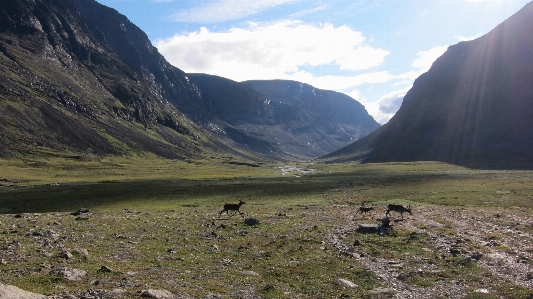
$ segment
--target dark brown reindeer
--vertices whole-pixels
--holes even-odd
[[[220,215],[224,212],[226,212],[229,216],[229,211],[235,211],[241,214],[241,215],[245,213],[240,212],[240,210],[239,210],[242,205],[246,203],[245,202],[241,200],[240,200],[238,204],[224,204],[223,210],[218,214]]]
[[[405,207],[403,205],[389,204],[387,206],[387,210],[385,216],[388,218],[390,212],[393,211],[400,213],[403,219],[403,213],[406,212],[412,215],[410,207],[411,206]]]
[[[375,209],[372,207],[365,207],[361,206],[355,214],[356,216],[359,213],[363,214],[363,212],[366,216],[366,213],[371,211]]]

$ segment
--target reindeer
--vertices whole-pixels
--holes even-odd
[[[390,212],[392,211],[399,212],[403,219],[403,213],[406,212],[412,215],[411,210],[409,205],[407,208],[402,205],[390,204],[387,205],[386,217],[388,218]]]
[[[372,207],[365,207],[361,206],[355,214],[356,216],[359,213],[363,214],[363,212],[366,216],[366,213],[371,211],[375,209]]]
[[[218,214],[220,215],[224,212],[226,212],[229,216],[229,211],[235,211],[240,213],[241,215],[245,213],[240,212],[240,210],[239,210],[242,205],[246,203],[245,202],[241,200],[240,200],[238,204],[224,204],[223,210]]]

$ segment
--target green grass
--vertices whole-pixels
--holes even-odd
[[[464,240],[453,219],[446,215],[453,212],[477,215],[475,221],[513,228],[527,234],[532,227],[506,216],[531,217],[533,192],[532,171],[478,171],[441,163],[331,164],[293,163],[299,167],[316,169],[316,173],[300,176],[282,175],[279,167],[285,165],[249,164],[224,157],[216,157],[203,161],[175,161],[146,157],[57,157],[37,160],[0,160],[0,247],[4,261],[0,266],[0,281],[43,294],[73,293],[93,288],[112,290],[119,287],[127,291],[126,298],[136,298],[139,290],[150,288],[186,293],[199,298],[210,292],[237,298],[241,292],[252,292],[264,298],[374,298],[373,289],[389,286],[355,257],[340,252],[327,238],[339,228],[348,229],[340,235],[342,242],[350,245],[358,239],[360,246],[348,246],[355,255],[362,253],[371,261],[400,261],[395,278],[415,288],[427,288],[437,284],[462,284],[467,298],[528,298],[532,293],[527,289],[494,277],[474,260],[462,262],[462,258],[444,254],[434,245],[433,236],[459,241],[463,249],[485,253],[492,250],[474,240]],[[358,223],[376,223],[384,214],[384,205],[395,202],[413,206],[413,215],[394,223],[396,228],[387,237],[355,233]],[[219,217],[222,203],[245,201],[242,211],[262,222],[257,226],[245,226],[242,216]],[[84,270],[89,274],[81,281],[69,282],[50,274],[49,270],[61,265]],[[503,233],[481,233],[484,241],[493,240],[499,244],[492,249],[509,252],[504,240],[514,237]],[[77,248],[87,249],[88,259],[77,253],[68,261],[58,255],[63,248],[73,251]],[[363,204],[377,207],[373,216],[354,216],[355,209]],[[68,214],[84,206],[94,211],[86,220],[79,220]],[[351,289],[334,284],[337,277],[354,282],[359,287]],[[429,224],[420,222],[417,217],[428,209],[433,210]],[[59,236],[52,238],[32,233],[54,231]],[[491,285],[491,294],[480,294],[473,291]],[[110,273],[98,271],[103,265],[114,270]],[[24,213],[22,218],[14,218],[13,213]],[[45,250],[53,257],[44,257]],[[245,273],[252,270],[257,276]]]

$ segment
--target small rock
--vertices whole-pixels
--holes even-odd
[[[365,234],[372,234],[377,233],[379,232],[378,227],[377,225],[371,224],[360,224],[356,231],[357,232]]]
[[[259,274],[253,271],[244,271],[242,272],[244,275],[255,276],[260,276]]]
[[[82,214],[86,214],[91,212],[90,210],[85,208],[82,208],[77,211],[70,214],[72,215],[75,216],[78,216]]]
[[[55,239],[59,237],[59,236],[60,235],[55,232],[51,230],[47,230],[44,234],[45,237],[51,238]]]
[[[87,274],[86,271],[65,267],[61,267],[51,271],[52,274],[56,274],[61,276],[63,278],[70,281],[75,281],[80,280]]]
[[[114,289],[112,292],[113,295],[117,295],[120,296],[125,294],[127,292],[123,289]]]
[[[394,289],[390,288],[376,288],[372,290],[370,290],[370,293],[375,294],[379,294],[394,293],[395,291]]]
[[[151,290],[145,290],[141,291],[141,297],[159,299],[175,299],[176,297],[170,292],[166,290],[153,290],[149,289]]]
[[[471,258],[475,260],[480,260],[483,256],[483,254],[479,253],[476,253],[472,254]]]
[[[88,259],[89,255],[88,250],[81,248],[77,248],[72,251],[78,254],[78,255],[84,259]]]
[[[344,286],[350,288],[356,288],[357,286],[356,284],[350,281],[343,279],[336,279],[335,282],[336,284]]]
[[[247,218],[243,221],[245,222],[243,223],[249,226],[259,225],[260,224],[259,220],[258,220],[254,218]]]
[[[58,255],[61,257],[68,260],[72,259],[73,256],[72,253],[67,250],[62,250],[60,254]]]
[[[98,272],[109,273],[113,272],[113,270],[107,266],[102,266],[98,271]]]
[[[203,297],[201,298],[204,299],[220,299],[224,298],[222,296],[218,294],[209,293],[207,294]]]
[[[477,289],[473,291],[476,293],[488,294],[490,293],[489,290],[485,289]]]

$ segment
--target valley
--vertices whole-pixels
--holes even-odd
[[[533,279],[533,212],[533,171],[476,170],[437,162],[359,164],[355,163],[331,164],[318,163],[248,164],[222,157],[204,161],[180,161],[149,157],[115,157],[75,160],[56,157],[52,159],[18,160],[0,160],[0,204],[2,211],[0,218],[0,282],[53,298],[140,298],[144,291],[165,291],[177,298],[429,298],[530,298]],[[378,225],[383,217],[388,202],[410,206],[414,215],[391,213],[392,230],[385,236],[357,232],[359,225]],[[223,203],[236,203],[240,200],[247,202],[240,208],[244,215],[219,216]],[[360,205],[376,208],[367,215],[355,214]],[[70,213],[86,207],[91,212],[75,216]],[[244,219],[257,219],[260,224],[246,225]],[[81,276],[72,278],[73,269],[80,270]]]
[[[0,298],[26,299],[233,298],[533,298],[533,117],[533,61],[530,56],[533,2],[481,37],[451,45],[402,97],[402,105],[390,121],[381,126],[358,101],[344,93],[319,88],[292,80],[250,80],[238,82],[211,74],[188,73],[169,63],[158,51],[146,33],[119,12],[92,0],[0,0],[0,225]],[[385,215],[389,204],[409,213]],[[227,213],[222,213],[225,204],[233,204]]]

